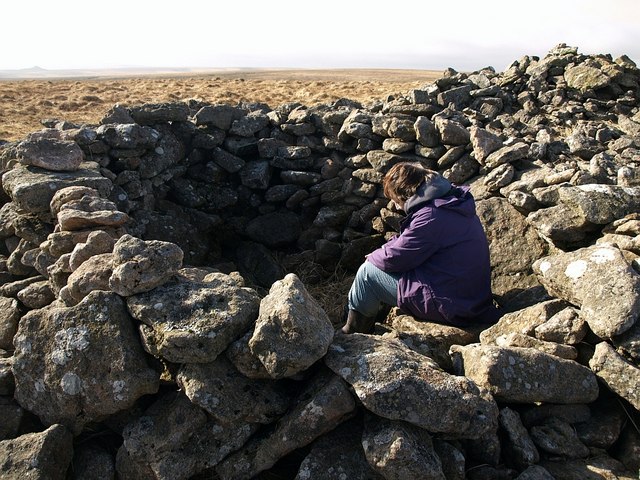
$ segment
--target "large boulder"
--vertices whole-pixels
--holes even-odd
[[[251,351],[262,363],[273,378],[290,377],[307,369],[325,355],[334,336],[334,329],[327,315],[314,298],[309,294],[304,285],[295,274],[287,274],[283,279],[274,283],[267,296],[262,299],[258,318],[254,332],[249,342]]]
[[[413,351],[396,339],[388,339],[362,334],[345,335],[340,333],[334,340],[325,358],[326,364],[352,386],[365,408],[379,416],[393,420],[402,420],[435,433],[444,433],[465,438],[476,438],[488,431],[495,430],[497,426],[498,407],[486,390],[467,378],[448,374],[429,358]]]
[[[22,407],[38,415],[45,425],[61,423],[75,433],[79,433],[87,423],[103,420],[106,416],[131,407],[142,395],[155,393],[159,386],[159,373],[149,367],[130,316],[122,299],[111,292],[94,291],[75,307],[64,307],[55,303],[42,309],[31,311],[22,318],[14,341],[15,347],[13,370],[16,384],[15,397]]]
[[[640,410],[640,368],[625,359],[614,350],[607,342],[602,342],[597,345],[593,356],[589,361],[589,365],[603,383],[611,390],[629,402],[636,410]]]
[[[127,298],[127,305],[132,316],[141,322],[140,331],[145,349],[150,353],[174,363],[200,363],[211,362],[234,341],[250,329],[257,318],[260,299],[254,290],[240,286],[233,277],[220,273],[213,273],[199,282],[184,281],[170,282],[147,292],[133,295]]]
[[[562,253],[542,258],[534,263],[533,268],[543,286],[553,295],[580,307],[580,315],[595,334],[603,338],[610,338],[623,333],[628,330],[635,324],[640,312],[640,277],[629,264],[619,249],[609,246],[593,246],[566,253]]]

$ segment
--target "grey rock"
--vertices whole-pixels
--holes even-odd
[[[638,471],[640,468],[640,434],[633,426],[627,426],[622,432],[616,444],[616,448],[614,454],[615,458],[622,462],[629,471]]]
[[[142,179],[149,179],[155,177],[161,173],[166,174],[168,173],[167,178],[171,178],[173,175],[169,169],[182,160],[185,156],[185,147],[167,125],[160,125],[156,128],[161,132],[161,136],[154,149],[141,156],[138,171]]]
[[[147,351],[174,363],[200,363],[211,362],[235,340],[251,328],[258,314],[259,298],[255,291],[237,284],[236,280],[228,275],[220,273],[207,277],[210,281],[196,282],[171,282],[144,293],[133,295],[127,298],[127,306],[132,316],[143,323],[140,327],[143,344]]]
[[[452,371],[452,363],[449,354],[449,350],[452,345],[465,345],[477,342],[479,333],[483,327],[461,329],[453,326],[421,321],[409,315],[399,314],[395,315],[391,314],[387,319],[395,334],[401,341],[411,349],[437,362],[440,367],[447,371]]]
[[[577,89],[583,92],[588,90],[601,88],[607,86],[611,80],[602,70],[594,66],[581,64],[567,67],[564,72],[564,76],[568,87]]]
[[[253,242],[242,242],[236,250],[237,262],[237,268],[250,285],[254,285],[265,288],[270,288],[273,283],[281,279],[285,274],[281,264],[276,258],[273,252],[266,248],[264,245]]]
[[[339,377],[322,373],[312,379],[301,393],[290,410],[279,420],[272,431],[262,438],[254,438],[238,451],[225,458],[215,469],[217,474],[222,478],[230,480],[253,478],[256,474],[273,466],[278,460],[296,449],[309,444],[317,438],[333,429],[349,417],[355,408],[355,402],[346,385]]]
[[[334,336],[334,329],[326,313],[309,293],[296,274],[288,274],[281,280],[272,285],[268,295],[260,303],[260,311],[253,335],[249,342],[251,352],[258,357],[273,378],[289,377],[305,370],[325,355]]]
[[[113,252],[113,273],[109,280],[109,284],[112,290],[122,296],[127,296],[148,291],[165,283],[182,267],[183,252],[176,244],[155,240],[145,241],[127,234],[122,236],[115,244]]]
[[[486,233],[489,244],[492,272],[492,291],[497,295],[502,296],[507,300],[518,292],[536,286],[538,282],[531,270],[531,264],[546,253],[546,245],[537,235],[535,229],[528,226],[523,216],[504,199],[494,197],[477,202],[476,210]]]
[[[487,174],[483,181],[489,191],[494,192],[509,184],[514,177],[515,173],[514,167],[509,163],[499,166]],[[510,204],[514,204],[511,200]],[[509,197],[510,201],[511,197]]]
[[[487,157],[494,152],[503,146],[503,143],[500,137],[483,128],[473,126],[469,129],[471,145],[472,145],[475,158],[483,166]]]
[[[144,149],[151,148],[157,143],[161,136],[159,132],[147,126],[141,126],[135,123],[121,124],[113,125],[109,124],[100,126],[96,131],[99,139],[103,141],[113,148],[130,149],[136,149],[140,148]]]
[[[31,311],[22,318],[14,341],[15,347],[13,370],[16,384],[15,399],[26,409],[38,415],[45,425],[61,423],[78,434],[87,423],[100,420],[113,413],[130,407],[140,396],[157,392],[159,374],[149,368],[130,317],[127,312],[123,301],[113,293],[94,291],[75,307],[66,308],[53,304],[42,309]]]
[[[387,480],[401,480],[411,478],[416,478],[434,480],[445,480],[440,459],[434,449],[431,437],[427,431],[405,422],[371,418],[366,421],[362,439],[362,446],[369,464]]]
[[[89,233],[85,242],[79,242],[74,246],[69,259],[69,265],[71,269],[75,271],[84,262],[93,256],[112,252],[116,241],[110,234],[103,230],[96,230]]]
[[[269,125],[269,117],[265,114],[259,111],[254,111],[239,119],[233,121],[229,130],[230,134],[246,137],[250,137]]]
[[[244,114],[242,109],[228,105],[222,104],[204,105],[194,116],[194,118],[196,125],[202,125],[207,124],[226,131],[230,128],[234,120],[240,119]]]
[[[496,346],[507,347],[519,347],[535,349],[564,359],[575,360],[578,355],[577,351],[573,346],[559,344],[554,342],[548,342],[540,340],[534,337],[518,333],[512,333],[499,337],[495,340]]]
[[[248,161],[240,171],[241,184],[247,187],[264,190],[268,188],[272,177],[272,170],[268,161],[260,160],[256,161]],[[281,186],[274,186],[273,188],[279,187],[284,188],[291,188],[297,191],[300,187],[293,185],[283,185]]]
[[[631,328],[637,320],[640,303],[640,277],[629,265],[620,251],[616,248],[605,246],[593,246],[568,253],[564,253],[542,258],[534,263],[533,267],[541,284],[553,295],[580,307],[581,316],[595,334],[603,338],[609,338],[623,333]]]
[[[225,351],[227,358],[231,361],[238,371],[248,378],[257,379],[273,379],[262,363],[257,357],[253,355],[249,347],[249,341],[253,334],[253,330],[250,330],[242,337],[231,344]]]
[[[0,474],[4,480],[18,480],[27,478],[59,480],[64,480],[73,455],[73,437],[67,428],[61,425],[53,425],[43,432],[29,433],[14,439],[0,441]]]
[[[577,345],[583,340],[587,333],[587,326],[583,319],[579,316],[579,311],[572,307],[567,307],[555,314],[545,322],[535,327],[534,333],[535,337],[541,340],[562,344],[573,345]]]
[[[441,142],[446,145],[465,145],[469,143],[470,139],[470,133],[462,124],[454,120],[446,119],[438,116],[435,120],[435,124],[440,136]]]
[[[81,164],[80,168],[72,172],[52,172],[36,167],[17,166],[6,172],[2,177],[2,186],[19,209],[23,211],[36,213],[49,211],[50,203],[56,191],[69,186],[86,186],[96,189],[102,197],[107,198],[112,188],[112,183],[109,179],[104,177],[95,169],[87,168],[89,164]]]
[[[507,406],[500,410],[499,418],[499,422],[501,430],[506,436],[506,441],[503,442],[505,458],[520,470],[524,469],[532,465],[537,464],[540,458],[538,451],[522,422],[518,413]]]
[[[311,449],[300,465],[295,480],[333,480],[337,478],[346,478],[356,480],[382,480],[384,477],[376,473],[369,464],[364,454],[362,443],[362,427],[357,423],[351,420],[343,423],[332,431],[321,437],[312,444]]]
[[[249,379],[240,373],[225,356],[221,356],[210,363],[189,364],[183,365],[177,375],[178,384],[192,402],[202,408],[212,417],[221,424],[231,426],[244,423],[258,423],[265,424],[272,423],[285,413],[289,405],[290,398],[283,383],[270,380]]]
[[[637,472],[628,471],[622,463],[612,458],[607,453],[598,453],[597,455],[584,459],[542,459],[540,465],[548,471],[555,479],[578,480],[600,480],[604,478],[611,478],[619,480],[635,480],[637,476]]]
[[[136,123],[140,125],[151,125],[169,122],[179,122],[186,121],[189,114],[189,108],[186,103],[178,102],[173,103],[147,104],[130,108],[130,114]]]
[[[191,403],[182,392],[170,392],[157,399],[144,413],[141,417],[128,424],[123,431],[123,443],[117,454],[117,470],[120,477],[129,478],[174,480],[191,478],[201,472],[216,465],[220,460],[239,447],[255,432],[256,428],[247,424],[236,424],[234,428],[226,428],[207,417],[203,410]]]
[[[356,394],[366,408],[377,415],[389,419],[406,421],[434,433],[445,433],[468,438],[477,438],[485,432],[496,428],[498,411],[494,400],[468,378],[450,375],[443,371],[430,359],[411,350],[399,341],[360,334],[345,335],[337,334],[324,360],[331,369],[351,384]]]
[[[12,371],[13,361],[13,357],[8,357],[4,358],[4,354],[3,357],[0,357],[0,395],[13,395],[15,389],[15,385],[14,376]]]
[[[458,160],[448,169],[442,174],[451,182],[457,184],[462,184],[473,177],[478,173],[480,166],[477,161],[467,154],[463,156]]]
[[[93,256],[72,272],[68,279],[66,288],[69,296],[73,299],[75,304],[81,301],[91,292],[97,290],[110,291],[109,280],[113,272],[113,255],[109,253],[108,253]]]
[[[49,282],[45,280],[37,282],[33,282],[17,293],[17,297],[23,305],[30,309],[36,309],[44,307],[48,305],[55,300],[55,296],[51,289]]]
[[[530,348],[489,346],[474,344],[467,346],[453,346],[452,351],[457,358],[453,362],[461,366],[460,370],[469,379],[481,387],[488,389],[497,401],[524,403],[540,402],[563,403],[588,403],[596,399],[599,391],[596,376],[587,368],[571,360],[562,359]]]
[[[82,150],[76,142],[57,139],[42,138],[34,139],[28,138],[17,145],[18,161],[24,165],[30,165],[52,171],[72,171],[77,170],[84,159],[84,154]]]
[[[422,146],[429,147],[435,147],[439,145],[440,140],[439,135],[434,123],[428,118],[420,115],[416,120],[414,127],[416,135],[416,139]]]
[[[587,446],[580,442],[575,431],[569,423],[563,420],[553,417],[544,421],[542,425],[534,426],[531,429],[531,437],[534,443],[543,451],[553,455],[558,455],[569,458],[583,458],[589,456],[589,450]]]
[[[466,466],[466,461],[462,452],[451,443],[445,441],[434,437],[433,441],[435,450],[441,462],[443,472],[447,480],[465,480]]]
[[[544,423],[548,419],[554,417],[564,420],[570,424],[574,424],[584,422],[589,422],[591,418],[591,410],[589,406],[585,404],[575,404],[571,405],[553,404],[550,403],[531,406],[521,410],[521,417],[524,424],[527,428]]]
[[[604,341],[596,345],[595,351],[593,356],[589,361],[589,365],[601,381],[611,390],[626,400],[639,411],[640,409],[640,368],[626,360],[615,351],[616,350]]]
[[[7,350],[13,350],[13,338],[16,332],[21,315],[21,313],[17,299],[0,296],[0,349]]]
[[[529,152],[529,145],[523,142],[519,142],[512,145],[505,146],[489,154],[484,160],[484,164],[487,168],[492,169],[506,163],[510,163],[526,158]]]
[[[241,158],[220,148],[215,148],[212,154],[212,158],[215,163],[221,167],[226,171],[230,173],[234,173],[240,171],[245,165],[245,161]]]
[[[592,413],[591,418],[587,421],[574,423],[573,426],[580,441],[591,448],[598,448],[608,450],[617,442],[628,418],[626,412],[622,407],[620,403],[604,396],[599,401],[591,405]]]

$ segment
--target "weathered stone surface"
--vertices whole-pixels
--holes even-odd
[[[582,341],[587,333],[587,326],[583,319],[579,317],[579,311],[572,307],[567,307],[552,316],[545,322],[535,327],[534,333],[535,337],[543,341],[554,342],[561,344],[576,345]]]
[[[109,284],[112,290],[122,296],[127,296],[148,291],[163,284],[168,280],[182,267],[183,252],[176,244],[155,240],[145,241],[127,234],[122,236],[115,244],[113,252],[113,273],[109,280]]]
[[[578,356],[577,351],[574,347],[567,345],[563,345],[553,342],[548,342],[540,340],[534,337],[518,333],[511,333],[506,335],[498,337],[495,342],[497,346],[506,347],[519,347],[535,349],[564,359],[575,360]]]
[[[101,197],[107,197],[112,189],[112,183],[109,179],[104,177],[96,170],[83,167],[87,164],[81,164],[80,168],[73,172],[52,172],[36,167],[26,166],[17,166],[6,172],[2,177],[2,187],[20,209],[27,212],[45,212],[49,210],[49,204],[56,191],[69,186],[87,186],[98,190]]]
[[[529,152],[529,147],[526,143],[520,142],[513,145],[505,146],[493,152],[486,157],[484,161],[484,164],[487,168],[492,169],[506,163],[510,163],[525,158]]]
[[[543,241],[539,238],[534,229],[527,225],[524,217],[504,199],[496,197],[477,202],[477,213],[483,225],[489,244],[492,272],[492,291],[506,300],[523,290],[539,284],[531,272],[531,264],[546,253],[546,247]]]
[[[69,260],[69,265],[71,269],[75,271],[81,264],[93,256],[112,252],[116,241],[112,236],[105,231],[101,230],[91,231],[87,237],[86,242],[81,242],[75,245],[71,253]]]
[[[351,395],[346,384],[339,378],[330,374],[322,373],[313,378],[296,400],[293,406],[277,423],[274,429],[265,437],[251,439],[243,448],[224,459],[215,469],[219,477],[231,480],[238,479],[248,479],[269,468],[287,454],[298,448],[307,445],[320,436],[332,430],[349,416],[355,407],[355,401]]]
[[[93,256],[83,263],[77,269],[72,272],[67,281],[67,286],[63,287],[75,302],[79,302],[83,299],[91,292],[97,290],[110,291],[109,280],[113,272],[113,255],[109,253],[108,253]]]
[[[470,133],[462,124],[454,120],[437,117],[435,120],[435,126],[439,133],[441,142],[446,145],[465,145],[469,143],[470,139]]]
[[[0,395],[13,395],[15,387],[14,377],[12,370],[13,361],[13,357],[4,357],[4,350],[3,355],[0,359]]]
[[[18,159],[20,163],[46,169],[52,171],[72,171],[77,170],[84,159],[83,152],[76,142],[50,138],[44,138],[34,139],[27,137],[27,139],[19,143],[17,147]]]
[[[564,76],[568,87],[577,89],[583,92],[587,90],[600,88],[604,87],[610,83],[610,78],[598,68],[594,66],[582,65],[572,65],[565,69]]]
[[[291,212],[274,212],[257,217],[248,223],[246,229],[246,233],[251,239],[268,247],[273,248],[282,247],[296,242],[302,232],[302,224],[298,215]]]
[[[589,449],[579,440],[575,431],[569,423],[563,420],[552,417],[544,421],[542,425],[534,426],[531,429],[531,437],[534,443],[543,451],[553,455],[557,455],[570,458],[583,458],[589,456]]]
[[[236,424],[234,428],[225,428],[207,417],[204,411],[189,401],[183,393],[171,392],[161,397],[145,411],[143,415],[126,426],[123,432],[124,441],[117,455],[117,471],[122,478],[158,479],[169,480],[188,479],[208,468],[212,467],[228,454],[241,446],[256,429],[248,424]]]
[[[258,318],[253,335],[249,342],[251,352],[258,357],[273,378],[289,377],[305,370],[325,355],[334,336],[334,329],[327,315],[317,302],[308,292],[296,274],[287,274],[283,279],[274,283],[267,296],[262,299]]]
[[[309,453],[300,464],[295,480],[333,480],[337,478],[343,478],[357,480],[381,480],[385,478],[374,471],[365,457],[362,445],[362,428],[359,423],[349,420],[340,425],[335,429],[314,442]]]
[[[434,449],[431,437],[427,431],[408,423],[376,418],[370,418],[365,423],[365,428],[362,439],[362,446],[369,464],[387,480],[401,480],[410,478],[436,480],[445,480],[440,459]]]
[[[600,480],[609,478],[619,480],[636,480],[637,474],[625,469],[625,466],[605,453],[598,453],[597,455],[584,459],[574,459],[570,460],[556,459],[545,459],[541,460],[540,465],[548,471],[555,479],[572,480]]]
[[[478,341],[478,334],[483,327],[461,329],[457,327],[429,322],[420,321],[409,315],[398,314],[391,316],[390,324],[398,338],[411,349],[437,362],[440,367],[447,371],[451,371],[452,367],[451,359],[449,355],[449,349],[453,344],[466,345]]]
[[[628,418],[626,411],[622,408],[620,403],[616,401],[610,396],[603,396],[599,400],[590,406],[592,414],[588,421],[574,423],[572,424],[580,441],[589,447],[593,447],[608,450],[616,443]]]
[[[503,146],[503,143],[500,137],[490,132],[483,128],[480,128],[476,126],[472,126],[469,130],[470,134],[470,140],[472,145],[475,158],[481,165],[484,165],[486,159],[489,155]]]
[[[596,345],[595,351],[593,356],[589,361],[589,365],[601,381],[603,381],[608,388],[626,400],[638,410],[640,410],[640,368],[629,362],[621,356],[606,342],[602,342]]]
[[[477,438],[485,432],[496,428],[498,411],[495,402],[486,392],[469,379],[448,374],[443,371],[430,359],[411,350],[398,340],[378,338],[370,335],[358,334],[347,335],[339,334],[335,338],[325,358],[325,363],[352,386],[356,394],[366,408],[377,415],[390,419],[406,421],[434,433],[447,433],[469,438]]]
[[[67,428],[61,425],[53,425],[43,432],[25,434],[15,439],[0,441],[0,475],[3,479],[12,480],[21,480],[26,478],[60,480],[65,479],[73,454],[73,437]]]
[[[55,297],[48,281],[44,280],[37,282],[33,282],[17,293],[17,297],[23,305],[30,309],[36,309],[44,307],[54,301]]]
[[[244,376],[255,379],[273,379],[262,363],[257,357],[253,355],[249,347],[249,341],[253,334],[253,330],[250,330],[242,337],[229,345],[225,351],[225,355]]]
[[[555,403],[588,403],[596,399],[599,391],[595,375],[587,368],[573,361],[563,359],[529,348],[489,346],[475,344],[467,346],[455,346],[451,348],[455,355],[460,357],[453,362],[461,366],[460,370],[467,377],[481,387],[487,388],[498,401],[521,403],[546,402]]]
[[[171,282],[144,293],[134,295],[127,298],[127,304],[131,315],[143,323],[140,327],[143,344],[148,352],[174,363],[200,363],[211,362],[233,342],[251,327],[257,317],[260,301],[256,291],[239,285],[233,277],[220,273],[206,277],[209,281],[195,282]]]
[[[98,138],[102,140],[112,148],[133,149],[146,149],[154,146],[160,138],[160,133],[152,128],[147,126],[142,126],[132,122],[127,124],[107,125],[100,126],[96,131]]]
[[[536,328],[550,320],[553,316],[567,307],[567,305],[564,301],[555,299],[538,303],[513,312],[509,312],[503,315],[497,323],[480,333],[480,342],[484,345],[490,345],[495,344],[497,338],[514,333],[533,336]]]
[[[629,265],[619,249],[606,246],[593,246],[568,253],[564,253],[542,258],[534,263],[533,268],[539,280],[551,294],[579,306],[581,317],[586,321],[593,332],[602,338],[609,338],[623,333],[634,325],[640,311],[640,277]]]
[[[271,380],[262,380],[250,379],[241,374],[226,357],[221,356],[211,363],[190,364],[184,365],[180,370],[177,377],[177,381],[189,399],[195,404],[201,407],[220,423],[224,425],[235,425],[241,423],[259,423],[266,424],[274,422],[281,415],[285,413],[289,404],[290,398],[283,383]]]
[[[173,103],[149,104],[134,107],[130,109],[130,114],[136,123],[140,125],[152,125],[160,123],[164,123],[174,121],[186,121],[189,114],[189,108],[186,103],[178,102]]]
[[[75,307],[67,308],[54,304],[39,310],[33,310],[22,318],[14,342],[15,348],[13,369],[16,383],[15,399],[26,409],[36,414],[47,425],[62,423],[78,434],[88,422],[101,420],[108,415],[130,407],[140,396],[157,392],[159,374],[149,368],[130,317],[127,313],[124,302],[115,294],[96,290]]]
[[[21,314],[18,303],[16,299],[0,296],[0,349],[7,350],[13,350],[13,338],[17,330],[18,324]]]
[[[499,419],[499,423],[502,431],[507,437],[507,441],[504,442],[505,456],[509,463],[521,470],[538,463],[540,457],[537,449],[522,422],[518,413],[507,406],[500,410]]]
[[[555,478],[545,469],[539,465],[533,465],[528,467],[523,471],[516,478],[516,480],[555,480]]]

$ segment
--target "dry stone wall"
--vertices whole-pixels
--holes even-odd
[[[115,106],[97,126],[52,121],[20,142],[1,146],[0,277],[0,467],[3,477],[85,478],[86,472],[100,472],[100,478],[269,478],[337,478],[521,479],[636,478],[640,465],[640,275],[640,72],[629,58],[579,54],[578,49],[559,44],[543,58],[523,57],[501,73],[489,67],[469,74],[448,69],[434,84],[365,105],[345,99],[326,105],[204,104],[198,101],[133,107]],[[339,269],[353,273],[367,253],[397,231],[401,215],[382,195],[381,182],[385,172],[398,161],[416,161],[472,188],[491,247],[493,291],[505,315],[496,325],[465,330],[421,322],[394,309],[374,335],[342,335],[307,288]],[[296,273],[310,266],[317,275],[304,283]]]

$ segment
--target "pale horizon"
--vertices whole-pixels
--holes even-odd
[[[525,55],[543,57],[560,42],[575,47],[584,54],[626,55],[640,64],[640,3],[635,0],[611,0],[605,8],[594,0],[539,1],[525,9],[506,0],[497,0],[481,3],[463,0],[448,4],[397,0],[391,4],[377,0],[361,1],[324,0],[321,5],[289,0],[281,0],[276,3],[252,0],[218,3],[184,0],[178,4],[162,2],[113,0],[107,4],[92,5],[80,0],[61,0],[54,2],[24,0],[3,5],[4,23],[0,36],[4,51],[0,57],[0,70],[22,70],[36,67],[48,70],[173,69],[203,70],[228,69],[396,69],[441,70],[449,67],[462,71],[473,71],[489,66],[501,71]]]

